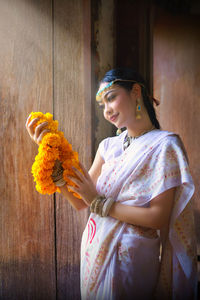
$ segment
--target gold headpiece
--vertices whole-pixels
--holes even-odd
[[[113,84],[114,84],[119,81],[128,82],[132,82],[137,83],[143,87],[145,88],[145,85],[144,84],[134,80],[117,79],[114,80],[110,82],[103,88],[98,90],[98,91],[96,95],[96,100],[97,102],[101,101],[102,94],[108,91],[113,88]],[[149,98],[156,104],[157,107],[160,104],[159,100],[156,99],[149,95],[148,94]]]
[[[110,82],[103,88],[98,90],[97,94],[96,95],[96,100],[98,103],[101,99],[103,92],[107,92],[109,90],[113,88],[112,85],[117,82],[120,81],[128,82],[132,82],[137,83],[142,86],[145,87],[144,84],[141,83],[134,80],[128,80],[120,79],[116,79]]]

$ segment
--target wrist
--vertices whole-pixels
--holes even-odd
[[[114,199],[111,197],[106,198],[105,196],[97,195],[93,200],[91,203],[90,207],[90,211],[97,214],[102,217],[104,217],[108,216],[111,208],[114,202]]]

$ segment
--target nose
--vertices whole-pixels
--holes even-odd
[[[106,115],[110,115],[112,111],[112,108],[110,103],[109,102],[105,102],[107,103],[104,103],[104,114]]]

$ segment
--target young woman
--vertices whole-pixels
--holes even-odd
[[[65,182],[60,176],[56,176],[59,165],[55,167],[53,178],[55,183],[61,187],[61,192],[77,210],[90,207],[91,213],[82,238],[81,255],[81,294],[83,300],[148,299],[194,299],[196,288],[196,259],[193,218],[191,200],[194,190],[194,186],[188,167],[186,154],[180,138],[173,133],[160,130],[160,125],[156,118],[152,100],[148,95],[144,80],[139,74],[130,69],[119,68],[109,71],[102,80],[96,97],[99,104],[103,109],[104,118],[119,128],[127,129],[117,136],[105,139],[100,144],[91,168],[88,173],[82,165],[84,173],[74,170],[78,178],[69,178],[77,185],[72,190],[80,195],[82,199],[78,199],[68,192]],[[32,120],[28,118],[26,126],[32,139],[38,144],[46,133],[45,123],[38,125],[34,131],[33,126],[38,120]]]

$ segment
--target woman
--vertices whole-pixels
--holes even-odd
[[[196,258],[191,200],[194,190],[193,182],[189,171],[184,148],[179,137],[171,132],[161,131],[154,110],[152,100],[148,95],[145,83],[142,77],[131,69],[121,68],[108,71],[101,82],[96,98],[99,104],[103,108],[104,118],[119,128],[127,128],[119,136],[107,138],[101,142],[91,168],[88,173],[82,165],[84,173],[74,170],[78,178],[69,178],[77,185],[72,190],[80,195],[82,199],[77,199],[68,191],[65,183],[61,177],[55,175],[60,174],[59,165],[55,167],[53,176],[55,184],[61,187],[61,191],[77,210],[90,207],[91,213],[83,235],[81,249],[81,291],[82,299],[100,300],[129,299],[152,299],[153,297],[165,299],[194,299],[196,287]],[[38,120],[28,120],[26,126],[31,137],[35,142],[39,143],[46,132],[45,123],[38,125],[34,132],[33,127]],[[162,243],[162,249],[160,257],[160,247]]]

